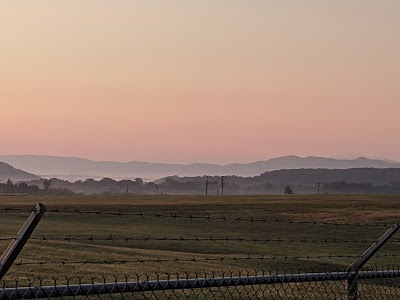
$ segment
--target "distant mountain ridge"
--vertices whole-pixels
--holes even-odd
[[[2,162],[0,162],[0,180],[4,183],[9,179],[12,181],[24,181],[37,180],[41,178],[37,176],[21,170],[17,169],[10,165],[6,163]]]
[[[337,159],[311,156],[307,157],[288,156],[250,163],[237,163],[222,165],[201,163],[187,164],[169,164],[165,163],[131,162],[95,161],[87,159],[72,157],[44,156],[36,155],[0,155],[0,160],[19,168],[46,178],[53,177],[70,180],[110,177],[116,179],[132,179],[138,177],[142,178],[155,179],[174,175],[181,176],[222,175],[253,176],[257,176],[265,172],[284,169],[339,169],[362,168],[400,168],[400,163],[362,157],[355,159]]]

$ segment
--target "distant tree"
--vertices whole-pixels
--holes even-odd
[[[89,179],[86,179],[83,183],[87,185],[91,185],[90,184],[92,185],[95,184],[99,183],[98,182],[91,178],[87,178]]]
[[[132,185],[132,181],[130,180],[121,180],[120,182],[119,180],[119,185],[122,191],[124,191],[127,195],[127,193],[132,192],[131,189]]]
[[[8,179],[5,186],[5,192],[7,193],[11,193],[15,192],[14,186],[13,182],[9,179]]]
[[[134,192],[137,194],[141,194],[143,193],[144,183],[142,179],[140,178],[136,178],[134,182]]]
[[[44,191],[47,196],[47,194],[50,188],[52,181],[51,179],[45,179],[43,182]]]
[[[26,183],[22,182],[23,183],[19,183],[18,186],[18,192],[21,193],[27,193],[28,189],[28,185]]]
[[[116,184],[117,182],[111,178],[104,177],[104,178],[99,181],[100,184],[104,186],[106,185],[110,185],[112,186]],[[92,180],[95,182],[97,181]]]
[[[293,192],[292,188],[288,185],[287,185],[284,190],[284,194],[287,194],[292,195],[293,193]]]
[[[30,194],[33,195],[37,195],[40,190],[38,186],[36,185],[31,185],[33,186],[29,186]]]
[[[147,194],[148,193],[157,193],[158,187],[159,186],[155,183],[153,182],[149,182],[145,184],[144,183],[144,188]]]

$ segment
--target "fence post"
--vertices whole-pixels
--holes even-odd
[[[358,272],[371,258],[397,231],[400,227],[398,224],[393,224],[395,225],[388,230],[375,242],[357,259],[352,263],[347,272],[349,276],[347,280],[346,290],[347,294],[347,300],[358,300]]]
[[[12,241],[4,253],[0,258],[0,281],[10,268],[33,232],[39,222],[43,216],[47,208],[43,204],[38,203],[24,224],[19,231],[16,238],[12,240]]]

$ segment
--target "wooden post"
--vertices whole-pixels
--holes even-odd
[[[357,259],[351,265],[348,270],[349,277],[347,280],[346,290],[347,292],[347,300],[358,300],[358,272],[370,259],[398,230],[400,227],[398,224],[396,224],[388,230],[375,242]]]
[[[4,253],[0,258],[0,281],[11,267],[15,260],[18,256],[39,222],[43,216],[46,210],[46,208],[43,204],[39,203],[32,212],[18,233],[16,238],[12,241]]]

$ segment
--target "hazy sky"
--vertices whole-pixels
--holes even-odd
[[[252,161],[290,154],[330,156],[345,155],[359,155],[400,159],[400,1],[338,0],[293,1],[243,0],[154,1],[116,0],[43,0],[29,1],[5,0],[0,2],[0,123],[1,129],[0,154],[46,154],[85,157],[98,160],[181,162],[215,162]]]

